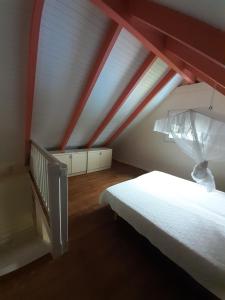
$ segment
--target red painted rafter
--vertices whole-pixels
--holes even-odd
[[[122,27],[119,25],[113,22],[110,26],[106,34],[106,38],[104,39],[103,43],[100,48],[100,51],[93,65],[86,84],[81,96],[72,114],[72,116],[67,128],[64,136],[60,145],[60,149],[64,149],[69,140],[72,133],[86,104],[91,93],[100,74],[110,53],[121,31]]]
[[[153,30],[146,29],[146,25],[144,28],[140,22],[136,22],[128,15],[129,1],[113,0],[90,0],[95,4],[107,15],[130,32],[142,43],[144,47],[152,52],[168,64],[169,67],[178,73],[189,83],[194,83],[196,78],[191,72],[186,70],[185,63],[178,58],[175,57],[169,58],[165,52],[165,42],[164,35]]]
[[[25,132],[24,136],[25,140],[25,162],[27,163],[29,158],[30,146],[30,141],[32,121],[33,103],[35,84],[36,67],[37,59],[38,47],[40,27],[42,13],[44,2],[44,0],[35,0],[34,3],[31,22],[31,26],[29,38],[28,66],[27,71],[27,88],[26,95],[25,118]]]
[[[194,82],[197,76],[214,87],[219,91],[224,93],[225,85],[225,33],[205,23],[150,1],[144,0],[91,0],[104,12],[113,19],[124,26],[140,40],[146,48],[150,49],[170,66],[170,68],[182,75],[185,80],[189,80]]]
[[[136,108],[128,117],[113,133],[107,140],[105,143],[106,147],[107,146],[113,142],[132,122],[146,106],[160,91],[174,76],[176,73],[172,70],[170,70],[159,82],[150,92],[145,98]]]
[[[198,52],[194,51],[190,48],[183,44],[178,42],[178,41],[169,37],[164,37],[164,41],[165,47],[164,52],[169,59],[173,60],[177,59],[183,62],[181,63],[187,75],[189,71],[191,77],[191,74],[195,74],[196,77],[201,75],[201,79],[206,82],[212,86],[216,86],[218,91],[223,92],[225,88],[225,67],[222,67],[221,64],[217,64],[213,61],[202,55]],[[154,34],[154,36],[159,35],[158,40],[162,34],[162,33],[156,31],[147,25],[136,21],[138,20],[133,20],[132,22],[139,30],[147,35],[147,32],[150,40]]]
[[[192,72],[195,72],[196,76],[197,76],[198,80],[205,82],[209,85],[216,89],[218,91],[222,94],[225,95],[225,87],[222,87],[219,85],[212,79],[207,76],[205,76],[205,74],[193,68]],[[191,66],[190,69],[191,71]]]
[[[125,102],[134,89],[138,83],[143,77],[146,72],[154,62],[155,61],[157,57],[152,53],[150,53],[139,68],[128,84],[110,110],[102,122],[94,133],[91,137],[86,145],[88,148],[92,146],[99,136],[107,126],[113,118],[117,112]]]
[[[220,88],[225,89],[225,64],[223,68],[220,63],[218,64],[197,52],[192,51],[190,48],[168,37],[166,45],[167,48],[166,53],[169,57],[174,56],[183,60],[186,64],[187,68],[196,74],[201,73],[203,78],[208,78],[208,80],[214,82],[214,85],[218,86],[218,90]]]
[[[208,78],[208,82],[214,82],[214,85],[218,86],[218,89],[223,89],[225,85],[225,32],[217,29],[203,22],[153,2],[145,0],[134,0],[130,1],[129,12],[136,24],[138,24],[147,31],[149,30],[164,36],[165,53],[169,59],[176,58],[182,60],[187,65],[187,69],[195,74],[199,73],[203,74],[203,78]]]
[[[129,6],[129,14],[133,17],[162,33],[167,37],[169,37],[181,43],[194,51],[224,67],[225,61],[225,32],[215,28],[208,24],[182,13],[148,0],[128,0]]]

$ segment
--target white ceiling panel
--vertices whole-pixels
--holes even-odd
[[[40,36],[37,67],[33,117],[32,132],[32,137],[46,147],[55,147],[60,143],[69,121],[73,110],[78,100],[93,62],[95,58],[106,32],[109,22],[107,18],[88,0],[46,0],[45,2],[41,24]]]
[[[32,131],[32,138],[46,147],[58,147],[69,123],[73,110],[78,102],[93,64],[109,26],[109,20],[88,0],[46,0],[43,11],[40,34],[35,91]],[[72,134],[66,147],[80,147],[86,144],[129,82],[148,54],[146,50],[136,38],[124,29],[120,34],[111,52]],[[134,109],[167,71],[167,65],[158,58],[142,79],[113,119],[96,142],[98,145],[102,144],[105,140]]]
[[[86,106],[70,139],[68,146],[81,146],[85,144],[99,125],[105,116],[109,111],[128,83],[138,68],[146,57],[148,52],[145,50],[138,40],[125,30],[122,30],[99,77]]]
[[[114,142],[115,144],[120,140],[124,138],[128,133],[129,135],[129,130],[135,126],[139,123],[146,117],[159,105],[164,101],[166,101],[166,99],[170,93],[174,91],[179,84],[181,83],[183,79],[182,78],[179,74],[176,74],[168,83],[152,100],[145,108],[134,120],[126,129],[125,131],[121,133],[121,134]]]
[[[157,83],[168,70],[167,66],[161,59],[157,59],[145,75],[141,80],[118,112],[109,124],[96,141],[95,145],[99,145],[105,142],[105,141],[112,133],[130,114],[137,106],[148,94]]]

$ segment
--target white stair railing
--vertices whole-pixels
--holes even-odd
[[[48,220],[51,238],[52,250],[53,257],[61,256],[67,249],[68,239],[68,198],[67,175],[67,166],[59,161],[46,150],[33,141],[31,141],[30,168],[30,172],[32,180],[42,208]]]

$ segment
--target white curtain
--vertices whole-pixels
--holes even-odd
[[[225,161],[225,123],[220,120],[210,117],[210,113],[207,115],[194,110],[185,110],[187,111],[179,112],[173,111],[169,113],[168,118],[159,120],[156,121],[154,131],[165,133],[172,137],[181,150],[194,160],[196,164],[194,167],[192,174],[192,178],[198,183],[204,185],[208,191],[213,191],[215,188],[215,183],[213,175],[208,166],[208,161]]]

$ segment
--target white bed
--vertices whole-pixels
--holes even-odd
[[[225,193],[218,191],[210,193],[206,192],[203,187],[194,183],[162,172],[154,171],[136,178],[110,187],[103,192],[100,198],[100,202],[109,204],[114,211],[131,225],[163,253],[185,270],[202,285],[220,298],[225,300]]]

